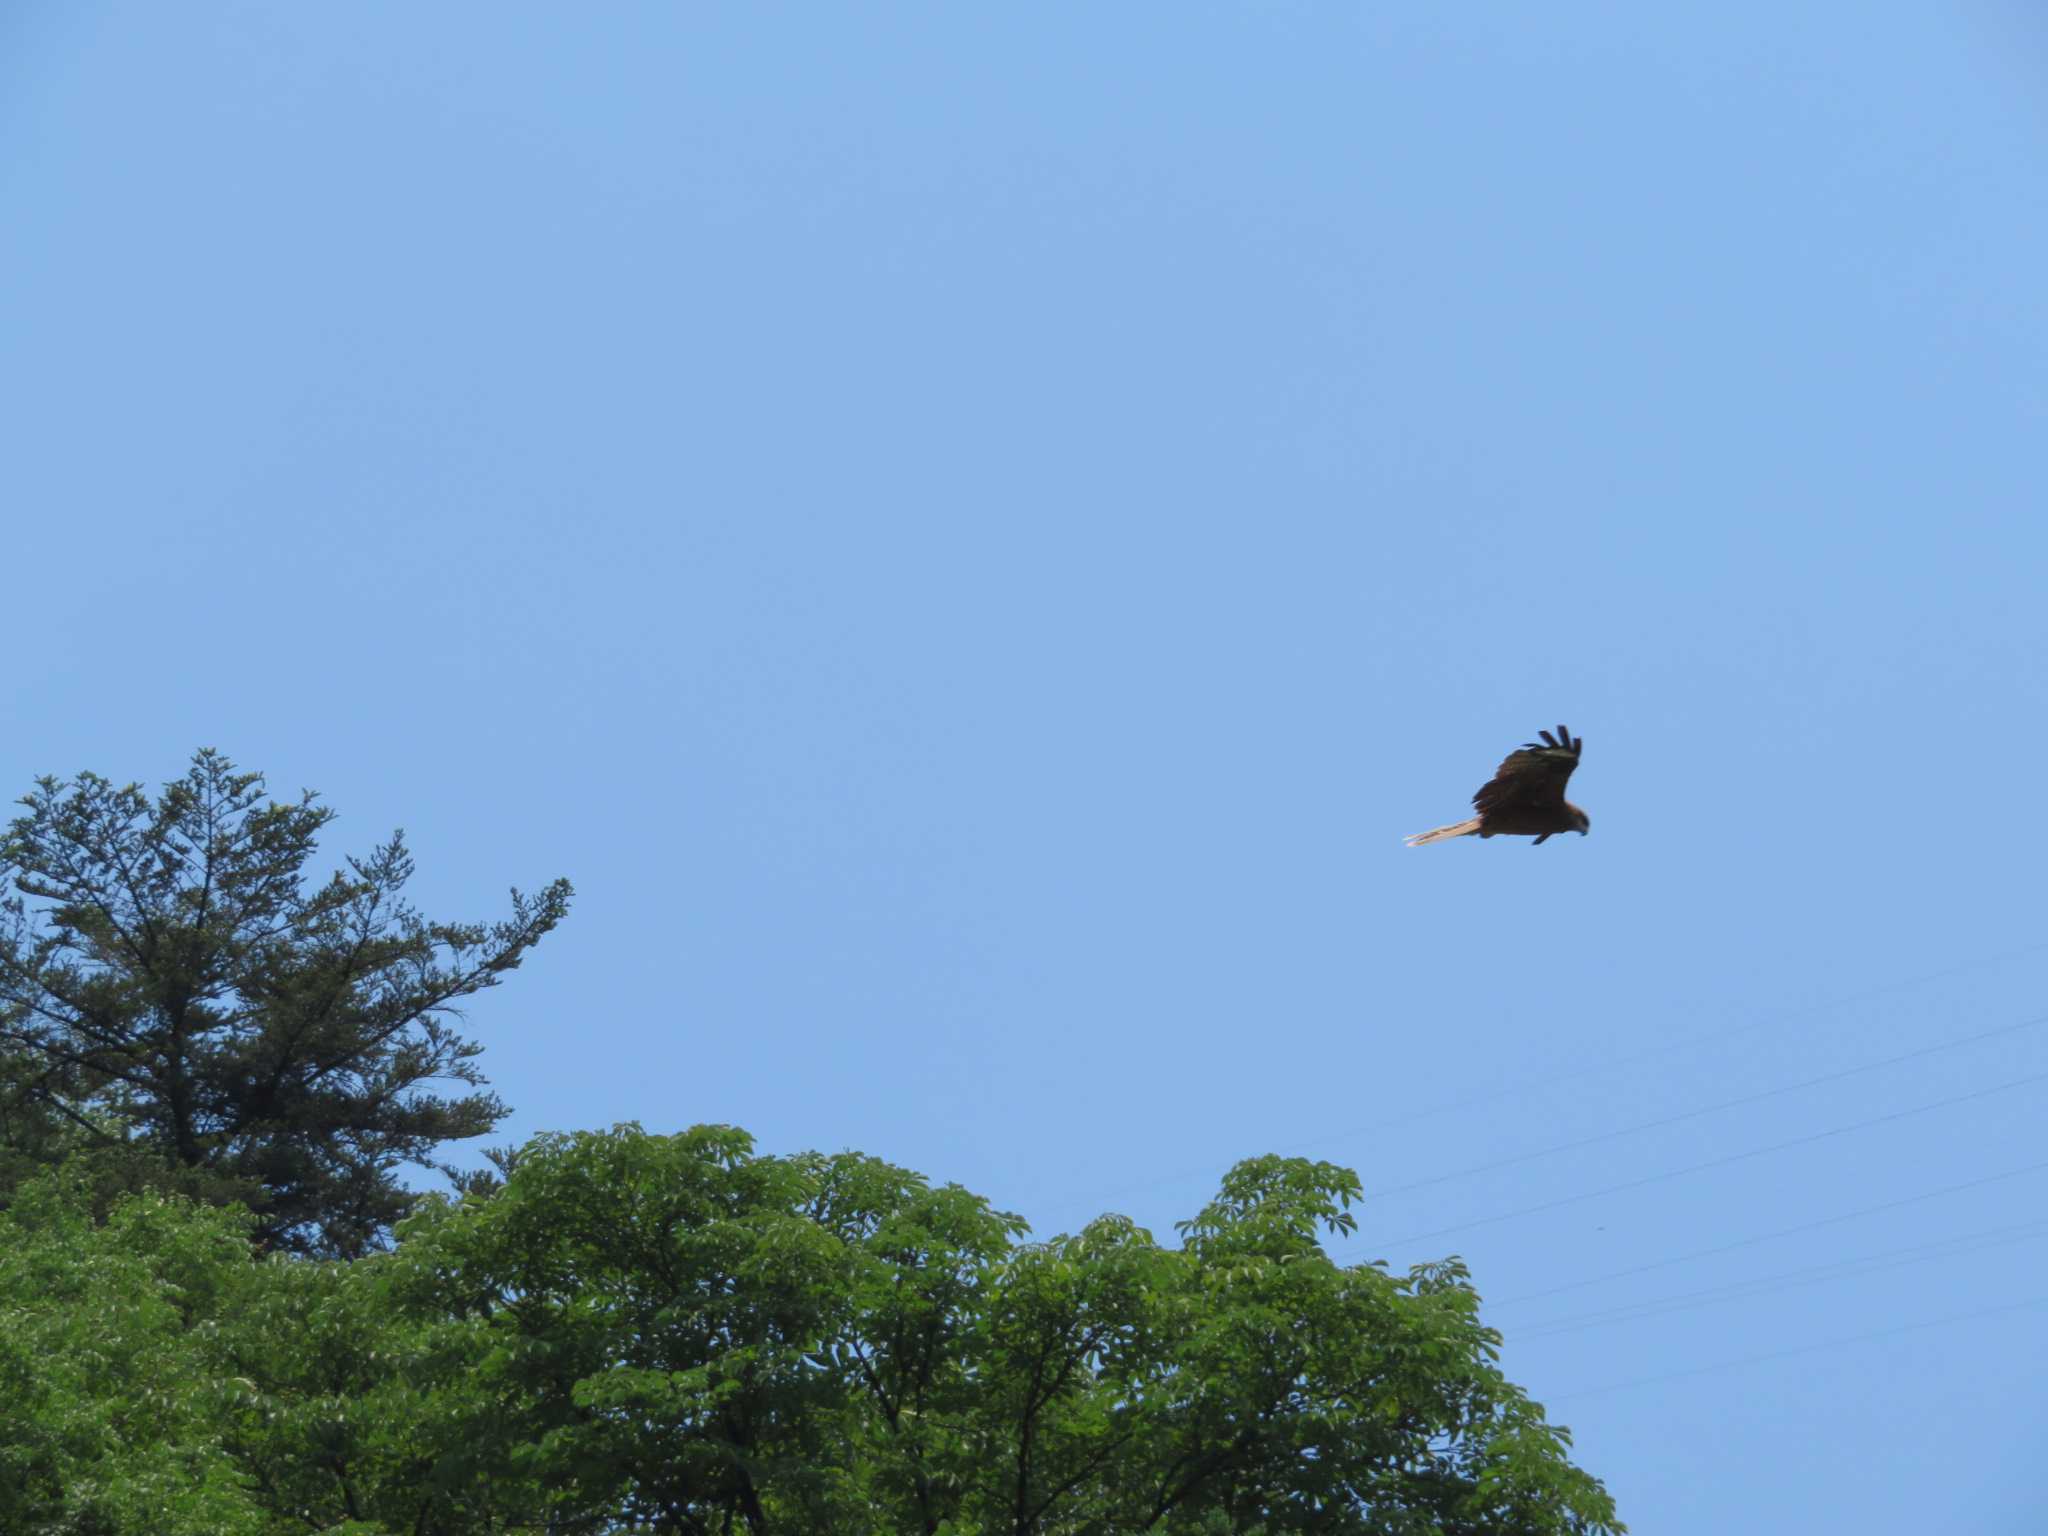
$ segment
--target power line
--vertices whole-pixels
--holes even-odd
[[[1520,1076],[1499,1088],[1418,1109],[1403,1115],[1323,1133],[1273,1149],[1282,1153],[1295,1153],[1362,1135],[1411,1125],[1447,1113],[1497,1102],[1541,1088],[1610,1070],[1619,1070],[1699,1045],[1740,1038],[1776,1024],[1842,1008],[1990,966],[2048,951],[2048,940],[1978,957],[1810,1005],[1773,1011],[1751,1022],[1662,1044],[1628,1056],[1587,1063],[1543,1076]],[[1161,1188],[1193,1177],[1214,1174],[1214,1163],[1115,1186],[1096,1194],[1069,1194],[1062,1201],[1113,1199],[1122,1195]]]
[[[1405,1126],[1441,1113],[1493,1102],[1538,1088],[1603,1071],[1628,1067],[1697,1045],[1739,1038],[1783,1021],[1844,1007],[1990,965],[2048,950],[2047,940],[1877,986],[1817,1004],[1774,1012],[1745,1024],[1708,1032],[1646,1049],[1633,1055],[1581,1065],[1545,1077],[1522,1077],[1500,1089],[1418,1110],[1404,1116],[1318,1137],[1311,1141],[1294,1144],[1296,1149],[1369,1131]]]
[[[1650,1262],[1486,1303],[1491,1311],[1522,1304],[1719,1255],[1913,1205],[2047,1170],[2048,1158],[2027,1165],[1841,1213],[1815,1219],[1760,1234]]]
[[[1684,1370],[1610,1383],[1545,1399],[1553,1403],[1782,1360],[1816,1352],[2037,1307],[2048,1304],[2048,1294],[1963,1313],[1843,1337]]]
[[[2022,1021],[1789,1084],[1760,1091],[1661,1118],[1446,1173],[1407,1184],[1372,1192],[1375,1199],[1404,1193],[1637,1134],[1822,1085],[2048,1023],[2048,1013]]]
[[[1728,1301],[1744,1300],[1826,1281],[1873,1273],[2048,1237],[2048,1222],[2035,1220],[1780,1273],[1755,1277],[1657,1299],[1549,1320],[1516,1332],[1511,1338],[1517,1343],[1567,1335],[1617,1323],[1637,1321]]]
[[[2035,1073],[1988,1087],[1803,1136],[1736,1153],[1641,1178],[1391,1240],[1383,1240],[1381,1247],[1392,1248],[1515,1218],[1543,1212],[1814,1143],[1851,1132],[1898,1121],[2048,1080],[2048,1073]]]

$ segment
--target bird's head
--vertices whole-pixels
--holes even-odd
[[[1583,810],[1575,806],[1569,806],[1575,828],[1581,836],[1589,834],[1590,829],[1590,818]]]

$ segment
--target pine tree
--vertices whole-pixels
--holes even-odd
[[[351,1257],[375,1246],[412,1201],[397,1179],[403,1166],[429,1166],[439,1143],[486,1134],[506,1113],[473,1061],[481,1048],[454,1028],[462,1001],[497,984],[566,913],[572,888],[558,879],[533,898],[512,892],[512,916],[492,925],[429,922],[402,897],[414,867],[400,833],[317,883],[306,872],[331,813],[310,791],[291,804],[271,801],[263,779],[207,749],[153,803],[141,788],[82,773],[69,783],[40,778],[0,845],[0,1073],[17,1121],[48,1145],[53,1123],[128,1183],[138,1180],[250,1204],[264,1242],[304,1253]]]

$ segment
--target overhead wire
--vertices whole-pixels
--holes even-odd
[[[1938,1240],[1730,1282],[1674,1295],[1548,1320],[1515,1330],[1510,1337],[1513,1343],[1531,1342],[1728,1302],[1745,1300],[1831,1280],[1881,1273],[1898,1268],[2048,1238],[2048,1219],[2038,1219]]]
[[[1363,1125],[1320,1133],[1273,1149],[1282,1153],[1295,1153],[1361,1135],[1405,1127],[1454,1111],[1481,1106],[1601,1072],[1621,1070],[1695,1046],[1737,1039],[1777,1024],[1839,1009],[1958,975],[2048,951],[2048,940],[1996,952],[1801,1007],[1773,1010],[1749,1022],[1656,1045],[1630,1055],[1586,1063],[1548,1074],[1518,1077],[1496,1089],[1432,1105]],[[1119,1185],[1091,1196],[1072,1195],[1065,1198],[1099,1200],[1162,1187],[1216,1171],[1212,1164]]]
[[[1806,1221],[1751,1236],[1485,1303],[1490,1312],[1664,1269],[1744,1249],[1984,1187],[2039,1172],[2048,1171],[2047,1159],[1910,1195]]]
[[[1383,1198],[1420,1189],[1661,1128],[1833,1082],[2047,1024],[2048,1013],[2013,1023],[1791,1083],[1747,1094],[1674,1114],[1481,1164],[1473,1165],[1402,1185],[1372,1191],[1372,1198]]]
[[[1836,1280],[2045,1235],[2031,1228],[2010,1228],[1820,1265],[1539,1323],[1511,1337],[1532,1342],[1604,1325]],[[1837,1009],[2048,949],[2043,941],[1904,978],[1807,1007],[1777,1011],[1748,1023],[1536,1077],[1524,1077],[1498,1089],[1426,1107],[1347,1131],[1330,1132],[1279,1149],[1296,1151],[1370,1130],[1386,1130],[1521,1094],[1538,1087],[1639,1065],[1692,1047],[1738,1039],[1784,1020]],[[2038,1027],[2048,1021],[2043,1014],[1684,1111],[1373,1192],[1374,1198],[1401,1194],[1678,1124]],[[2048,1073],[2037,1073],[1660,1173],[1386,1241],[1386,1249],[1564,1207],[1796,1148],[1986,1098],[2048,1080]],[[1487,1312],[1704,1259],[2048,1170],[2048,1159],[2002,1171],[1488,1303]],[[1813,1350],[2016,1309],[2003,1307],[1698,1368],[1589,1388],[1566,1396],[1589,1395],[1790,1357]],[[1122,1188],[1154,1188],[1206,1170],[1190,1170]],[[1355,1238],[1342,1246],[1354,1249],[1366,1240]]]
[[[1546,1404],[1561,1402],[1788,1359],[1823,1351],[2048,1305],[2048,1293],[2013,1302],[1817,1342],[1703,1366],[1614,1382],[1546,1397]]]
[[[1515,1343],[1563,1336],[1614,1323],[1633,1321],[2040,1239],[2048,1234],[2048,1224],[2037,1220],[1829,1262],[1540,1322],[1510,1336]],[[2048,1015],[2038,1016],[1624,1127],[1375,1191],[1375,1197],[1400,1194],[1681,1123],[2041,1026]],[[2048,1073],[2036,1073],[1644,1177],[1384,1242],[1388,1248],[1547,1211],[1788,1150],[1983,1099],[2048,1080]],[[2047,1170],[2045,1160],[1930,1190],[1510,1298],[1488,1305],[1488,1311],[1685,1263]],[[1683,1370],[1603,1384],[1549,1399],[1562,1401],[1761,1364],[2048,1304],[2046,1296]],[[1380,1126],[1408,1123],[1456,1107],[1496,1100],[1543,1082],[1554,1082],[1637,1064],[1691,1044],[1741,1037],[1769,1021],[1761,1021],[1468,1099],[1423,1110]],[[1858,1000],[1973,968],[1967,963],[1858,994]],[[2000,960],[2048,948],[2042,943],[2000,955]]]
[[[1986,1098],[2048,1080],[2048,1072],[2041,1072],[1884,1114],[1651,1175],[1393,1239],[1379,1239],[1380,1248],[1393,1248],[1572,1205],[1761,1157]],[[1357,1247],[1365,1239],[1352,1239],[1346,1246]]]
[[[1736,1039],[1791,1019],[1837,1009],[1987,966],[2048,950],[2046,940],[1887,983],[1816,1004],[1773,1012],[1743,1025],[1703,1033],[1648,1048],[1628,1056],[1586,1064],[1546,1076],[1526,1077],[1483,1094],[1422,1109],[1401,1117],[1319,1137],[1312,1143],[1295,1143],[1301,1147],[1371,1130],[1397,1128],[1452,1110],[1471,1107],[1526,1093],[1529,1089],[1572,1080],[1598,1072],[1629,1067],[1698,1045]]]

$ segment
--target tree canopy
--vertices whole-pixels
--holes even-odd
[[[15,1409],[0,1432],[0,1525],[25,1532],[419,1533],[730,1532],[1046,1536],[1322,1532],[1380,1536],[1540,1536],[1621,1531],[1606,1491],[1568,1460],[1568,1435],[1501,1373],[1469,1279],[1455,1260],[1393,1276],[1377,1265],[1336,1265],[1318,1239],[1346,1228],[1357,1179],[1333,1165],[1269,1156],[1239,1164],[1171,1246],[1117,1216],[1042,1242],[979,1197],[860,1154],[764,1156],[730,1126],[653,1136],[631,1126],[529,1142],[496,1193],[431,1201],[402,1224],[396,1250],[346,1264],[253,1254],[239,1216],[151,1193],[123,1198],[101,1227],[83,1218],[81,1187],[47,1175],[0,1217],[0,1369]]]
[[[490,925],[428,921],[403,899],[414,866],[399,834],[318,881],[308,877],[318,835],[333,816],[310,791],[291,803],[271,800],[261,777],[206,749],[156,799],[93,774],[40,779],[0,843],[0,1059],[7,1090],[0,1098],[1,1175],[48,1161],[54,1150],[91,1150],[106,1177],[247,1202],[263,1241],[305,1252],[348,1256],[372,1247],[412,1202],[396,1176],[405,1165],[430,1165],[436,1146],[487,1132],[505,1113],[473,1061],[479,1050],[452,1022],[462,1001],[497,984],[566,913],[571,887],[559,879],[530,899],[514,890],[510,917]]]

